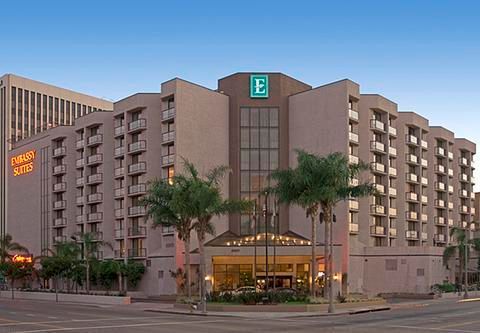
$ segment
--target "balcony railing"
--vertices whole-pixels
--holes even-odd
[[[124,230],[122,229],[116,229],[115,232],[115,238],[123,238],[124,236]]]
[[[449,193],[453,193],[454,191],[453,185],[448,185],[448,191]]]
[[[428,202],[428,196],[425,195],[421,195],[421,202],[425,204],[429,203]]]
[[[103,174],[101,173],[98,173],[90,175],[87,178],[87,183],[89,184],[98,183],[102,182],[103,178]]]
[[[390,207],[389,210],[389,215],[392,216],[397,216],[397,209],[392,207]]]
[[[134,121],[133,121],[128,124],[128,131],[131,132],[139,130],[142,130],[146,128],[146,119],[139,119]]]
[[[396,188],[390,187],[389,190],[389,195],[391,196],[395,196],[397,195],[397,191]]]
[[[141,140],[136,142],[128,144],[128,152],[130,153],[134,153],[144,151],[146,150],[146,142],[145,140]]]
[[[359,229],[359,225],[355,223],[349,223],[349,232],[353,234],[354,234],[358,233]]]
[[[376,141],[371,141],[370,144],[370,148],[371,150],[384,153],[385,151],[385,146],[382,142]]]
[[[436,171],[434,172],[441,173],[443,173],[441,174],[445,173],[445,167],[442,165],[436,164],[434,170]]]
[[[396,237],[397,235],[397,229],[395,228],[390,227],[389,229],[389,233],[390,237]]]
[[[140,173],[146,172],[146,162],[140,162],[138,163],[129,165],[128,170],[128,172],[129,174]]]
[[[449,160],[453,160],[453,152],[448,152],[448,156]]]
[[[64,146],[60,146],[62,147],[58,147],[54,149],[53,148],[52,157],[56,158],[54,157],[57,157],[62,156],[66,154],[66,147]]]
[[[123,188],[118,188],[114,190],[114,196],[117,197],[123,197],[125,193],[125,188],[121,187]]]
[[[444,200],[440,199],[435,199],[434,201],[434,205],[437,207],[444,208],[446,207],[445,202]]]
[[[418,194],[414,192],[406,192],[406,200],[411,201],[418,201]]]
[[[413,135],[409,135],[407,134],[405,139],[407,144],[419,145],[418,144],[418,139],[417,137]]]
[[[76,161],[76,167],[78,168],[82,168],[85,164],[85,160],[82,158],[78,159]]]
[[[447,239],[446,235],[442,234],[435,234],[434,237],[435,242],[440,243],[446,243],[446,239]]]
[[[460,157],[459,160],[459,164],[463,166],[469,166],[468,161],[468,159],[464,157]]]
[[[57,200],[59,201],[54,201],[53,204],[53,209],[62,209],[66,208],[66,200]]]
[[[172,164],[174,163],[175,155],[176,154],[172,154],[168,155],[162,156],[162,164],[163,166]]]
[[[428,160],[421,158],[421,166],[425,168],[428,167]]]
[[[434,219],[434,223],[438,225],[445,225],[446,223],[445,218],[441,216],[435,216]]]
[[[397,131],[396,128],[395,128],[391,126],[389,126],[389,134],[393,136],[396,136],[397,135]]]
[[[454,171],[453,173],[453,169],[449,168],[448,169],[448,176],[453,177]]]
[[[385,171],[385,165],[381,163],[377,162],[373,162],[372,161],[371,166],[374,172],[379,172],[384,173]]]
[[[385,194],[385,186],[381,184],[375,183],[374,182],[373,186],[377,191],[378,192],[381,194]]]
[[[114,136],[119,136],[124,135],[125,131],[125,127],[126,126],[123,125],[115,127],[114,132]]]
[[[115,177],[119,177],[123,176],[125,172],[125,168],[123,167],[116,167],[114,171],[114,175]]]
[[[434,185],[435,190],[440,191],[444,191],[446,190],[446,186],[445,183],[441,182],[435,182],[435,187]]]
[[[77,215],[75,219],[75,222],[78,223],[83,223],[84,219],[83,215]]]
[[[84,139],[80,139],[76,141],[76,149],[81,149],[83,148],[85,144],[85,140]]]
[[[385,206],[381,205],[373,204],[370,207],[370,213],[376,215],[380,214],[381,215],[385,214]]]
[[[133,206],[128,208],[128,215],[131,216],[144,215],[146,214],[146,210],[145,206]]]
[[[371,119],[370,122],[370,128],[374,130],[378,130],[384,132],[385,130],[385,125],[384,123],[380,121],[375,119]]]
[[[131,237],[146,236],[146,227],[142,226],[138,226],[138,227],[129,228],[128,231],[128,236]]]
[[[123,156],[125,152],[125,148],[124,146],[120,146],[120,147],[115,148],[114,152],[114,156],[117,157]]]
[[[357,111],[350,109],[349,110],[349,118],[354,120],[357,121],[358,121],[359,117],[359,113]]]
[[[350,200],[348,201],[349,209],[354,210],[358,210],[359,208],[359,202],[355,200]]]
[[[389,154],[393,156],[397,156],[397,149],[394,147],[389,147]]]
[[[101,201],[103,200],[103,194],[101,193],[94,193],[87,196],[87,202],[90,203]]]
[[[421,221],[423,222],[427,222],[428,220],[428,215],[424,213],[422,213],[421,216]]]
[[[418,213],[414,211],[407,211],[406,213],[405,211],[406,219],[409,220],[418,220]]]
[[[396,176],[397,174],[397,169],[393,167],[389,167],[389,175],[392,176]]]
[[[418,157],[416,155],[410,154],[406,154],[406,162],[409,163],[414,164],[418,164]]]
[[[174,117],[176,112],[175,108],[169,108],[169,109],[162,111],[162,120],[166,120],[170,119]]]
[[[353,155],[349,155],[349,163],[352,164],[357,164],[359,163],[359,159],[358,157]]]
[[[146,248],[137,248],[135,249],[128,249],[128,257],[134,258],[141,257],[146,257]]]
[[[54,166],[52,171],[53,175],[56,175],[66,173],[67,166],[64,164],[60,165]]]
[[[96,134],[87,138],[87,145],[92,145],[101,144],[103,141],[103,135],[101,134]]]
[[[407,230],[406,233],[406,238],[410,240],[418,240],[418,231],[412,230]]]
[[[448,224],[449,226],[453,226],[454,224],[454,220],[451,218],[448,219]]]
[[[422,241],[424,241],[428,240],[428,236],[427,232],[423,232],[422,231],[421,236]]]
[[[171,131],[162,134],[162,143],[166,143],[169,142],[174,141],[175,137],[175,131]],[[357,143],[358,141],[358,134],[357,136]]]
[[[87,222],[101,221],[103,218],[103,213],[101,212],[94,212],[96,213],[91,213],[87,214]]]
[[[57,218],[53,219],[53,227],[59,227],[66,226],[67,222],[67,219],[64,217],[59,217],[61,218]]]
[[[371,235],[380,236],[385,236],[385,227],[381,226],[373,225],[370,226],[370,231]]]
[[[87,159],[87,164],[91,165],[92,164],[97,164],[102,162],[103,160],[103,155],[101,154],[93,154],[95,155],[88,156]]]
[[[84,203],[84,198],[83,196],[80,196],[76,197],[76,204],[79,205],[83,205]]]
[[[412,182],[417,183],[418,181],[418,176],[416,174],[412,173],[406,173],[406,178],[407,182]]]
[[[57,236],[53,236],[53,243],[56,244],[62,243],[66,242],[66,236],[64,235],[61,235]]]
[[[424,185],[428,185],[428,178],[424,177],[421,177],[421,184]]]
[[[434,151],[435,155],[441,156],[444,157],[446,156],[446,152],[444,148],[442,147],[437,147],[439,146],[435,147]]]
[[[118,208],[114,210],[114,214],[115,218],[122,218],[124,215],[124,209],[122,208]]]
[[[142,183],[141,184],[131,185],[128,188],[128,193],[129,195],[140,194],[146,193],[146,184]]]
[[[67,184],[65,183],[67,182],[61,182],[59,183],[53,184],[53,191],[56,192],[62,192],[66,191]]]
[[[424,149],[428,149],[428,142],[424,140],[421,140],[421,147]]]

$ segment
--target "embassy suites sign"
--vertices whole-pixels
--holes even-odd
[[[12,157],[11,158],[11,165],[13,172],[14,177],[30,173],[34,170],[34,166],[33,163],[36,156],[36,151],[34,150],[30,150],[26,152]]]

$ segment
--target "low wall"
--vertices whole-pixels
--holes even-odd
[[[450,298],[463,298],[464,292],[464,291],[459,292],[454,292],[442,293],[441,296],[443,298],[449,299]],[[468,297],[480,297],[480,291],[468,291]]]
[[[292,304],[262,305],[247,305],[225,304],[207,304],[207,310],[214,312],[326,312],[328,308],[328,304]],[[379,306],[387,304],[385,300],[376,300],[372,301],[355,302],[343,303],[335,303],[335,309],[344,309],[367,308],[373,306]],[[190,310],[190,306],[187,304],[178,304],[178,303],[173,306],[179,309]]]
[[[90,295],[70,294],[58,293],[58,302],[84,303],[91,304],[114,305],[131,304],[131,297],[129,296],[124,297],[116,296],[106,296]],[[56,296],[54,292],[36,292],[14,291],[14,299],[37,300],[54,301],[56,300]],[[11,298],[11,291],[0,291],[0,298]]]

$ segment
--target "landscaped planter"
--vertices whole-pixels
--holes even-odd
[[[285,303],[273,305],[250,305],[214,303],[207,303],[207,311],[218,312],[325,312],[328,308],[328,304],[293,304]],[[371,306],[386,305],[386,300],[373,300],[367,301],[352,302],[340,303],[336,303],[335,306],[337,309],[354,308],[363,308]],[[190,310],[190,305],[177,303],[173,306],[179,309]]]
[[[131,304],[131,296],[111,296],[89,295],[74,294],[58,293],[58,302],[84,303],[95,304],[112,305]],[[53,292],[35,292],[19,291],[15,291],[14,294],[15,299],[36,300],[41,300],[56,301],[56,294]],[[11,291],[0,291],[0,298],[11,298]]]

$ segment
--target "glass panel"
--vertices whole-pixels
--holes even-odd
[[[240,166],[241,170],[248,170],[250,169],[250,165],[249,150],[245,149],[243,149],[241,150],[240,159]]]
[[[240,115],[241,115],[240,124],[242,126],[249,126],[249,109],[247,108],[241,108]]]
[[[268,128],[264,128],[260,129],[260,136],[259,141],[260,139],[260,148],[268,148],[269,146],[269,137]]]
[[[249,129],[247,128],[242,128],[241,131],[241,148],[249,148]]]
[[[247,172],[243,171],[242,173],[241,171],[241,191],[249,191],[249,172]]]
[[[260,127],[268,127],[269,125],[269,109],[263,108],[261,109],[260,110],[260,124],[259,122]]]
[[[259,151],[257,150],[251,150],[250,153],[250,169],[253,170],[258,170],[259,168]]]
[[[278,150],[270,150],[270,170],[276,170],[278,167]]]
[[[271,108],[270,111],[270,126],[273,127],[278,127],[278,109],[276,108]]]
[[[270,131],[270,148],[279,148],[278,131],[279,130],[275,128],[271,128]]]
[[[250,137],[251,141],[250,144],[250,148],[259,148],[259,129],[253,128],[251,128],[250,131]]]
[[[264,149],[260,151],[260,169],[263,170],[269,170],[269,151]]]
[[[256,108],[252,108],[250,112],[250,126],[254,127],[258,127],[259,125],[259,110]]]

